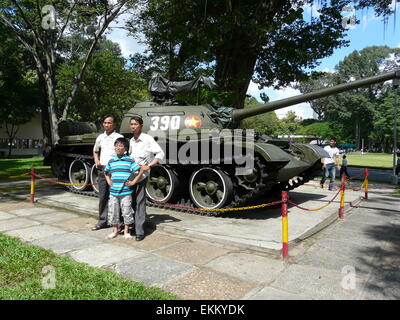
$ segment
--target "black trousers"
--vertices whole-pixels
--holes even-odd
[[[107,220],[108,214],[108,209],[109,191],[109,187],[106,180],[103,170],[99,170],[98,175],[99,200],[99,219],[97,225],[99,227],[103,228],[108,226]]]
[[[136,189],[134,193],[133,192],[132,206],[135,212],[135,234],[138,235],[143,235],[145,234],[144,230],[144,226],[146,218],[146,190],[145,190],[147,182],[147,178],[143,180],[136,185]]]
[[[134,226],[136,235],[145,235],[144,229],[144,225],[146,220],[146,189],[147,179],[145,179],[134,186],[134,191],[132,195],[132,207],[134,211]],[[124,226],[124,222],[120,226],[120,230],[123,230]]]
[[[347,171],[347,166],[342,167],[344,166],[342,166],[340,169],[340,177],[344,176],[343,175],[343,173],[349,178],[350,176]]]

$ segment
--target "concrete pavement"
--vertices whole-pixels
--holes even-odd
[[[303,211],[295,207],[289,208],[289,262],[283,262],[280,256],[281,239],[279,207],[261,209],[232,217],[221,218],[200,216],[173,211],[148,207],[147,237],[141,242],[124,240],[122,236],[112,240],[104,239],[111,229],[89,231],[96,221],[97,199],[68,193],[57,187],[37,187],[37,203],[32,205],[23,200],[9,198],[10,194],[26,197],[26,189],[22,186],[20,190],[16,188],[3,194],[0,201],[0,232],[19,238],[23,241],[46,248],[92,266],[112,270],[125,277],[170,291],[185,299],[400,299],[400,274],[398,268],[400,260],[400,212],[397,198],[386,195],[394,189],[389,185],[370,185],[369,201],[361,200],[362,192],[348,190],[345,195],[347,210],[343,222],[337,219],[339,197],[327,208],[314,212]],[[307,208],[315,208],[327,203],[334,194],[311,183],[290,193],[291,200]]]

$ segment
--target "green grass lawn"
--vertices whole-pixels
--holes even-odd
[[[351,154],[346,154],[348,162],[348,166],[361,167],[388,169],[393,169],[393,154],[375,153],[366,153],[362,155],[359,153],[349,153]]]
[[[58,256],[52,252],[32,245],[24,244],[18,240],[0,233],[0,300],[40,300],[135,300],[175,300],[177,297],[158,288],[144,286],[143,284],[131,281],[112,272],[99,269],[77,262],[70,258]],[[45,280],[51,275],[42,270],[46,266],[51,266],[55,271],[55,282]],[[44,288],[42,282],[48,285],[54,283],[56,288]]]
[[[45,177],[52,177],[53,175],[49,166],[43,166],[43,157],[33,157],[35,158],[4,159],[0,159],[0,181],[2,182],[11,181],[31,179],[29,176],[14,177],[12,176],[18,176],[30,172],[30,168],[35,168],[35,171]],[[12,177],[14,178],[8,178]]]

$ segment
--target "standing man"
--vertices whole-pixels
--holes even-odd
[[[95,164],[98,170],[99,205],[99,219],[96,225],[90,230],[95,231],[109,226],[107,220],[108,214],[109,187],[108,185],[103,171],[109,160],[116,156],[114,144],[116,139],[123,137],[123,136],[115,131],[116,126],[115,119],[112,115],[106,115],[103,119],[103,127],[105,132],[97,137],[93,150],[93,155]]]
[[[144,169],[144,173],[145,179],[144,179],[136,184],[136,199],[134,199],[133,204],[135,212],[135,225],[136,241],[140,241],[144,239],[145,236],[144,231],[144,225],[146,217],[146,194],[145,189],[147,181],[151,168],[158,164],[158,162],[164,158],[164,153],[162,149],[152,136],[142,132],[143,124],[143,119],[139,116],[133,116],[130,120],[130,125],[133,135],[130,141],[129,154],[134,160],[137,163]]]
[[[336,146],[336,138],[331,137],[333,138],[330,139],[329,145],[324,147],[324,150],[329,154],[329,158],[323,158],[323,159],[324,174],[320,182],[321,188],[323,188],[325,182],[328,177],[330,177],[329,189],[330,191],[334,190],[334,186],[336,171],[336,166],[339,170],[339,150]]]

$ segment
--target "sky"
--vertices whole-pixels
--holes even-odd
[[[398,2],[395,16],[391,16],[386,25],[382,22],[382,18],[376,17],[372,9],[359,11],[355,12],[356,19],[360,20],[360,24],[352,25],[351,21],[345,18],[353,14],[355,11],[343,11],[342,15],[348,28],[347,36],[343,39],[350,41],[349,46],[336,49],[332,55],[321,60],[319,66],[313,70],[318,71],[332,72],[338,63],[355,50],[361,50],[366,47],[371,46],[388,46],[392,48],[400,47],[400,2]],[[111,40],[120,44],[122,55],[126,57],[137,52],[143,52],[145,48],[134,39],[132,37],[128,37],[125,30],[117,28],[113,28],[107,37]],[[278,90],[270,88],[265,88],[260,91],[257,84],[251,82],[248,89],[247,93],[255,97],[261,102],[260,93],[264,92],[270,97],[270,101],[274,101],[292,96],[301,94],[299,91],[289,87]],[[305,119],[313,117],[313,111],[307,102],[301,104],[275,111],[279,119],[283,118],[289,110],[295,111],[297,115]],[[306,21],[310,21],[311,16],[317,16],[316,5],[304,7],[304,17]],[[110,26],[115,27],[122,27],[127,16],[122,16],[116,24],[115,22]],[[395,5],[396,0],[393,0],[392,5]]]

